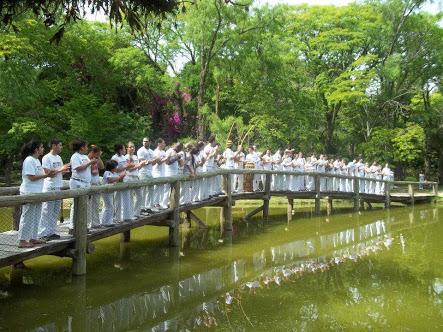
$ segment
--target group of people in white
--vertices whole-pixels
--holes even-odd
[[[384,191],[384,182],[371,181],[374,179],[393,180],[393,174],[386,163],[384,169],[375,162],[370,166],[361,160],[354,160],[347,163],[343,160],[329,160],[323,155],[304,158],[302,153],[296,153],[292,150],[277,150],[273,155],[269,149],[260,154],[255,146],[249,146],[247,155],[240,144],[234,152],[230,139],[226,144],[226,149],[222,151],[213,134],[206,142],[200,141],[195,144],[175,143],[165,150],[166,146],[164,139],[157,139],[153,150],[149,138],[144,138],[138,151],[132,140],[126,144],[116,144],[112,158],[104,163],[101,158],[101,149],[82,140],[77,140],[72,143],[73,152],[69,163],[64,164],[60,156],[62,149],[62,142],[54,139],[49,143],[50,151],[43,156],[44,148],[41,142],[33,140],[22,147],[22,182],[20,188],[20,194],[61,191],[63,182],[63,174],[71,173],[69,184],[70,189],[86,188],[97,185],[124,182],[137,182],[152,178],[169,177],[181,174],[190,175],[190,180],[181,182],[180,191],[180,205],[205,200],[222,194],[222,177],[216,174],[202,178],[194,178],[195,174],[214,172],[219,168],[234,169],[253,168],[257,169],[328,173],[367,178],[358,180],[360,192],[378,194]],[[135,189],[118,191],[90,196],[88,202],[88,228],[112,227],[119,223],[131,222],[145,214],[155,213],[168,208],[170,192],[170,184],[158,184]],[[61,237],[56,232],[62,201],[57,200],[40,203],[23,204],[18,234],[19,247],[29,248]],[[271,188],[277,191],[301,191],[314,189],[313,176],[273,174]],[[353,180],[336,177],[329,178],[321,177],[320,184],[320,191],[353,191]],[[232,174],[231,179],[232,192],[244,192],[244,174]],[[265,175],[255,174],[252,181],[252,190],[257,191],[264,187]],[[73,228],[74,203],[71,207],[69,227]]]

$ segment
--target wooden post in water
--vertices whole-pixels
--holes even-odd
[[[269,204],[271,195],[270,190],[271,192],[271,174],[266,174],[265,182],[264,187],[265,194],[263,200],[263,219],[265,222],[269,220]]]
[[[353,206],[354,204],[354,209],[355,211],[359,211],[360,207],[360,193],[359,184],[359,180],[358,180],[354,177],[353,179],[354,183],[354,187],[353,185],[354,191],[354,201]]]
[[[315,199],[315,214],[318,215],[320,214],[320,177],[319,175],[315,175],[315,190],[316,194]]]
[[[131,237],[131,233],[130,230],[128,230],[122,233],[121,234],[121,242],[126,242],[126,243],[130,242]]]
[[[391,201],[390,200],[390,184],[391,186],[390,182],[385,182],[385,208],[390,208]]]
[[[170,201],[170,208],[173,209],[171,219],[171,224],[169,227],[169,245],[174,247],[178,247],[180,242],[179,235],[179,224],[180,226],[179,208],[178,210],[180,199],[180,183],[181,182],[177,181],[171,184]]]
[[[287,214],[287,220],[288,222],[292,221],[293,202],[293,198],[289,198],[288,196]]]
[[[232,229],[232,195],[231,180],[232,174],[224,174],[223,177],[223,189],[226,195],[225,201],[222,208],[221,219],[220,218],[221,225],[220,225],[222,233],[224,233],[224,231],[231,231]]]
[[[76,276],[86,275],[86,263],[87,241],[87,226],[88,196],[86,195],[74,198],[73,234],[75,240],[74,247],[74,252],[72,266],[72,274]]]
[[[332,214],[333,206],[333,199],[329,197],[328,196],[327,203],[327,214],[328,216]]]
[[[408,193],[410,197],[410,201],[413,206],[415,202],[414,199],[414,189],[412,184],[408,184]]]

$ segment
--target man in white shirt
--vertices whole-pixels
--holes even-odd
[[[234,161],[235,159],[234,168],[237,169],[244,169],[244,167],[245,155],[243,151],[243,147],[240,145],[238,145],[237,150],[234,154]],[[236,174],[235,177],[234,183],[238,183],[237,184],[236,192],[243,192],[244,190],[244,175],[242,174]]]
[[[156,142],[157,143],[157,147],[154,151],[153,155],[155,159],[155,163],[152,168],[152,174],[153,178],[164,177],[165,175],[165,168],[166,154],[164,150],[166,144],[162,138],[158,138]],[[154,199],[153,197],[154,208],[159,209],[168,209],[169,191],[169,187],[164,184],[158,185],[154,186]]]
[[[60,191],[62,186],[63,179],[62,174],[69,171],[70,164],[64,164],[59,154],[62,152],[62,143],[58,140],[52,140],[50,143],[50,152],[43,157],[42,162],[42,166],[46,174],[52,172],[55,176],[45,178],[43,185],[43,192]],[[38,237],[46,241],[54,240],[60,238],[56,231],[57,222],[61,207],[61,200],[52,201],[44,202],[42,206],[42,212],[38,229]]]
[[[137,155],[139,162],[146,161],[145,165],[139,169],[139,177],[141,181],[153,178],[152,177],[152,170],[153,166],[156,162],[154,155],[154,151],[150,147],[150,140],[146,136],[143,140],[143,146],[137,150]],[[144,205],[141,211],[148,213],[152,212],[153,205],[154,191],[154,187],[153,185],[142,188],[142,194],[144,198]]]
[[[208,140],[208,142],[203,151],[204,160],[205,160],[203,167],[203,172],[212,172],[215,167],[215,155],[217,154],[216,143],[215,135],[211,135]],[[210,177],[208,178],[204,178],[202,187],[204,192],[203,196],[207,198],[216,195],[215,181],[215,177]]]
[[[281,164],[282,160],[281,149],[279,148],[272,156],[272,169],[276,171],[280,171],[281,169]],[[273,191],[277,191],[282,190],[282,186],[283,176],[274,174],[272,176],[272,182],[271,187]]]
[[[225,162],[224,167],[226,169],[234,169],[235,167],[235,155],[231,148],[232,148],[232,142],[233,141],[229,140],[226,143],[226,149],[223,154],[224,164]],[[236,178],[234,174],[231,174],[231,191],[234,192],[235,190],[235,182]]]

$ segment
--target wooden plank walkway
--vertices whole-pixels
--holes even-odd
[[[255,192],[231,193],[231,177],[239,171],[222,170],[214,173],[206,173],[196,178],[202,178],[214,176],[224,176],[223,189],[225,194],[198,202],[179,205],[180,182],[192,180],[188,177],[182,176],[167,178],[159,178],[138,183],[128,183],[113,185],[97,186],[90,189],[69,190],[40,194],[16,196],[11,196],[14,190],[10,189],[3,190],[6,196],[0,196],[0,207],[16,206],[26,203],[71,198],[78,202],[87,195],[98,194],[108,192],[140,188],[144,186],[166,183],[171,184],[170,208],[148,215],[143,216],[132,222],[118,224],[111,228],[91,229],[86,233],[87,217],[80,217],[82,228],[78,224],[74,225],[74,236],[69,235],[66,223],[60,225],[58,230],[61,238],[33,248],[18,248],[17,230],[0,233],[0,268],[43,255],[51,255],[66,256],[74,258],[74,265],[80,257],[82,267],[76,270],[81,274],[85,273],[85,254],[94,251],[91,242],[119,234],[124,234],[122,241],[130,241],[130,229],[149,225],[169,227],[170,245],[177,246],[179,241],[178,228],[181,221],[178,213],[189,211],[203,207],[216,206],[222,207],[221,231],[228,231],[232,229],[232,207],[236,201],[245,200],[263,200],[263,207],[257,209],[252,215],[262,211],[264,220],[268,220],[269,208],[269,201],[271,197],[286,197],[288,201],[288,220],[292,219],[289,212],[293,210],[293,199],[314,199],[316,213],[320,213],[320,205],[321,199],[331,200],[336,199],[353,200],[355,209],[359,208],[360,202],[383,203],[389,207],[391,202],[406,204],[431,201],[436,195],[435,186],[432,193],[421,192],[415,194],[410,183],[401,182],[409,187],[409,193],[391,193],[385,190],[385,195],[358,193],[358,184],[354,192],[320,192],[320,177],[332,177],[323,173],[306,173],[278,172],[278,174],[304,174],[315,177],[315,190],[309,191],[273,191],[270,187],[272,171],[241,171],[241,173],[265,174],[266,180],[264,184],[265,190]],[[83,237],[81,242],[77,240],[76,236]],[[333,177],[352,178],[343,176],[334,175]],[[83,210],[79,215],[86,215]]]

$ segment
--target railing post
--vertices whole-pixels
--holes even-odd
[[[179,214],[180,190],[180,183],[181,182],[177,181],[171,184],[170,201],[170,207],[173,211],[172,212],[171,224],[169,227],[169,245],[175,247],[179,246],[179,227],[180,223]]]
[[[289,198],[288,196],[287,214],[287,220],[288,222],[292,221],[293,202],[293,198]]]
[[[315,190],[316,194],[315,199],[315,214],[318,215],[320,214],[320,176],[317,174],[314,179],[315,179]]]
[[[360,193],[359,184],[359,180],[357,180],[354,176],[353,182],[354,180],[354,187],[353,185],[354,193],[354,210],[359,211],[360,207]]]
[[[79,197],[74,198],[74,205],[73,228],[73,235],[75,240],[74,247],[74,252],[72,266],[72,274],[76,276],[86,275],[86,264],[87,242],[87,227],[88,195],[84,195]]]
[[[264,221],[268,221],[269,219],[269,204],[271,195],[270,190],[271,192],[271,174],[267,173],[266,175],[264,187],[265,194],[263,198],[263,217]]]
[[[333,202],[332,198],[328,197],[327,202],[327,214],[328,216],[332,214],[333,208]]]
[[[385,182],[385,206],[386,208],[390,208],[390,202],[391,204],[390,197],[390,184],[391,186],[390,180],[389,182]]]
[[[414,189],[412,184],[408,184],[408,193],[410,197],[410,201],[413,206],[415,202],[414,201]]]
[[[231,231],[232,229],[232,198],[231,177],[235,175],[227,173],[229,174],[223,174],[223,189],[225,193],[226,196],[225,201],[222,208],[221,221],[221,228],[222,232],[227,231]]]

